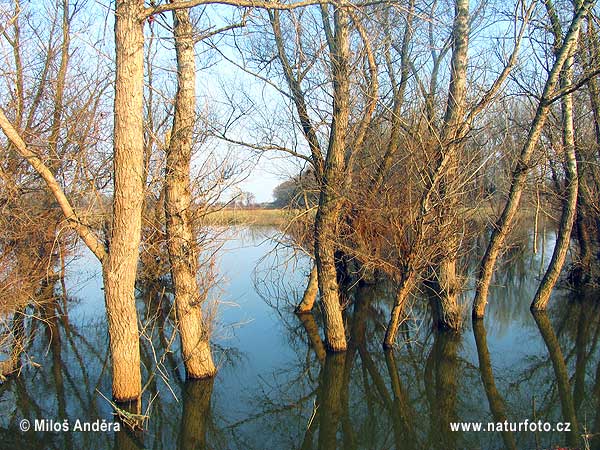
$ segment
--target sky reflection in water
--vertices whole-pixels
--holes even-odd
[[[214,382],[184,382],[177,344],[168,317],[170,307],[159,286],[143,286],[139,301],[140,317],[147,325],[142,342],[142,359],[147,373],[154,373],[144,394],[144,408],[150,403],[148,431],[140,434],[22,432],[18,430],[20,419],[85,420],[112,419],[110,404],[97,393],[110,394],[110,373],[104,308],[99,265],[86,253],[69,266],[68,285],[68,317],[61,315],[62,299],[35,313],[44,320],[25,320],[26,335],[31,337],[22,374],[0,385],[0,448],[165,448],[229,448],[284,449],[301,448],[438,449],[553,448],[574,444],[584,448],[579,436],[562,433],[496,433],[450,432],[450,421],[540,420],[555,422],[578,419],[579,433],[599,431],[600,366],[597,344],[600,333],[597,307],[562,290],[556,294],[547,317],[533,318],[528,307],[552,245],[550,236],[538,245],[538,254],[533,254],[529,245],[514,246],[509,255],[510,261],[497,275],[486,320],[474,330],[469,321],[462,337],[430,331],[426,297],[414,302],[415,318],[403,326],[402,343],[394,353],[384,353],[380,346],[392,296],[385,286],[356,285],[349,295],[355,300],[346,312],[346,322],[351,334],[348,353],[340,355],[325,355],[317,330],[321,330],[320,312],[299,319],[291,309],[301,294],[307,269],[306,259],[294,259],[286,248],[273,252],[274,243],[265,239],[275,231],[267,229],[239,229],[235,239],[227,242],[219,265],[224,277],[215,293],[221,300],[213,337],[220,369]],[[590,441],[591,448],[599,448],[600,442]]]

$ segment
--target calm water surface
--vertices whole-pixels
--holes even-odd
[[[357,284],[348,295],[354,301],[345,313],[350,336],[349,351],[342,355],[326,355],[318,331],[322,330],[320,313],[299,318],[291,312],[303,289],[308,261],[266,239],[277,233],[269,229],[238,229],[235,238],[226,243],[219,264],[222,277],[212,296],[220,299],[212,336],[220,369],[214,381],[185,382],[170,318],[169,296],[160,285],[141,287],[138,303],[143,324],[142,356],[147,384],[142,403],[150,418],[145,433],[65,433],[18,431],[21,419],[44,419],[76,421],[114,420],[109,402],[100,393],[110,398],[110,363],[99,265],[86,252],[69,266],[66,288],[68,297],[25,312],[36,317],[25,319],[26,352],[22,357],[25,366],[20,375],[0,384],[0,447],[10,449],[198,448],[221,449],[334,449],[472,449],[600,448],[594,438],[581,439],[582,434],[600,432],[600,359],[597,347],[600,329],[597,299],[587,299],[565,290],[556,292],[547,316],[532,317],[528,307],[551,250],[551,236],[539,241],[535,255],[529,245],[515,246],[505,267],[497,274],[486,320],[474,328],[468,320],[461,336],[432,332],[425,291],[414,302],[414,318],[404,324],[397,350],[385,354],[380,347],[392,298],[388,287]],[[572,422],[573,433],[545,432],[451,432],[450,422],[525,421]],[[61,285],[54,292],[62,295]]]

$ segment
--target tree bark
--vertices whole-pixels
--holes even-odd
[[[334,38],[335,50],[331,56],[333,83],[333,114],[323,180],[315,222],[315,255],[319,288],[321,295],[321,303],[324,315],[326,344],[330,351],[345,351],[347,346],[339,294],[335,261],[335,253],[336,233],[342,205],[342,196],[338,189],[344,184],[346,167],[345,166],[346,140],[349,124],[349,51],[348,12],[345,7],[337,7],[334,14],[335,32]]]
[[[177,57],[178,88],[175,103],[175,112],[171,136],[166,158],[165,202],[167,243],[175,294],[175,301],[184,362],[188,378],[202,379],[214,376],[216,370],[211,353],[208,333],[204,321],[201,304],[205,296],[201,291],[196,276],[198,269],[198,259],[191,215],[190,168],[194,126],[195,122],[195,61],[193,31],[188,9],[173,11],[175,27],[175,42]]]
[[[1,110],[0,113],[0,127],[17,150],[42,178],[59,205],[68,223],[78,234],[102,264],[113,373],[113,396],[118,402],[138,399],[141,392],[141,379],[138,329],[134,290],[140,239],[141,221],[141,209],[144,192],[144,181],[142,175],[143,136],[142,129],[143,61],[143,33],[142,24],[138,19],[144,4],[136,0],[122,0],[117,3],[115,26],[115,38],[117,70],[115,84],[114,125],[114,156],[113,161],[114,177],[113,220],[109,252],[87,225],[80,220],[51,170],[26,144]]]
[[[113,216],[109,255],[103,268],[106,306],[108,318],[113,371],[113,396],[117,401],[137,399],[141,393],[141,382],[139,336],[134,290],[141,233],[141,217],[144,194],[143,159],[143,25],[140,19],[143,8],[143,0],[118,0],[116,4],[115,25],[116,72],[114,110],[114,154],[113,159],[114,181]]]

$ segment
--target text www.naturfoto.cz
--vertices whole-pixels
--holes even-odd
[[[474,432],[503,432],[507,431],[516,432],[569,432],[572,425],[568,422],[558,422],[554,425],[548,422],[536,421],[529,421],[527,419],[521,422],[511,422],[507,421],[499,422],[488,422],[487,424],[480,422],[451,422],[450,427],[451,431]]]

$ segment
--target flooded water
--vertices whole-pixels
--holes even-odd
[[[549,255],[552,239],[541,236],[535,254],[529,244],[510,250],[509,261],[497,275],[486,320],[473,327],[468,319],[461,335],[432,332],[425,291],[414,302],[414,317],[405,323],[395,352],[382,352],[381,344],[393,295],[387,287],[359,283],[350,290],[351,304],[344,315],[350,335],[347,353],[327,356],[321,340],[321,318],[319,312],[299,318],[292,310],[302,293],[308,261],[269,240],[277,231],[268,229],[241,229],[225,245],[219,264],[222,278],[213,296],[220,298],[212,335],[219,371],[214,381],[186,381],[171,323],[169,297],[160,286],[142,286],[138,304],[143,327],[142,352],[146,385],[142,404],[149,417],[146,432],[34,431],[36,419],[66,423],[72,431],[77,421],[114,423],[110,398],[110,362],[99,264],[85,253],[69,265],[66,285],[67,299],[62,298],[63,287],[54,287],[59,300],[26,310],[22,326],[25,351],[22,355],[23,371],[0,385],[0,447],[10,449],[138,449],[311,449],[493,449],[600,448],[599,440],[587,435],[600,432],[600,360],[598,346],[600,327],[598,302],[564,290],[555,293],[548,315],[532,316],[528,308]],[[510,431],[510,424],[545,421],[555,428],[559,422],[570,422],[570,432]],[[458,422],[505,423],[507,431],[451,431]],[[33,427],[24,433],[19,428],[25,418]]]

